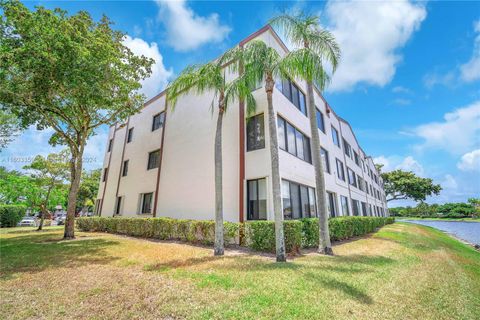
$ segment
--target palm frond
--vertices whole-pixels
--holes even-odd
[[[291,52],[281,61],[279,69],[282,77],[289,76],[295,78],[300,78],[310,82],[316,83],[319,89],[323,91],[330,81],[330,77],[324,68],[322,58],[311,49],[309,48],[305,48],[297,50]]]

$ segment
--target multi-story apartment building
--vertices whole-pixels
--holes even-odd
[[[163,92],[148,101],[140,112],[130,117],[125,123],[112,126],[109,133],[109,138],[95,210],[100,216],[148,216],[197,219],[214,219],[214,139],[217,114],[210,109],[213,93],[199,96],[192,93],[181,97],[173,111],[166,105],[166,96]],[[247,120],[243,102],[237,102],[229,107],[224,119],[223,138],[223,178],[224,218],[228,221],[240,221],[262,219],[273,220],[273,209],[270,160],[266,94],[264,88],[260,86],[253,93],[257,101],[257,112]],[[330,216],[358,215],[379,216],[388,215],[382,180],[371,159],[361,148],[350,125],[336,114],[317,90],[315,96],[325,172],[325,178]],[[278,80],[272,96],[278,126],[280,172],[282,187],[283,210],[285,219],[292,219],[315,216],[315,184],[310,145],[310,127],[306,110],[305,83],[301,81],[282,81]],[[289,51],[271,27],[266,26],[241,42],[241,46],[255,38],[264,41],[283,55]]]

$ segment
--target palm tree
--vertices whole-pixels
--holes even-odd
[[[317,127],[317,121],[316,110],[313,91],[313,83],[316,83],[320,90],[323,91],[330,79],[324,68],[324,61],[328,62],[332,68],[332,72],[335,71],[340,59],[340,49],[333,35],[328,31],[319,28],[319,17],[311,15],[299,14],[294,16],[288,15],[282,15],[275,18],[270,21],[271,24],[280,28],[292,44],[301,49],[293,51],[287,55],[285,59],[290,60],[286,65],[289,73],[293,76],[306,80],[307,84],[307,101],[308,115],[311,129],[313,162],[315,170],[315,175],[317,206],[319,214],[319,245],[318,252],[325,254],[332,255],[333,253],[331,246],[328,224],[328,215],[323,165],[321,158],[321,150],[320,139]]]
[[[257,40],[252,40],[243,48],[235,48],[224,55],[225,60],[237,60],[240,62],[228,65],[235,72],[243,71],[242,76],[246,86],[251,88],[264,81],[267,98],[268,123],[270,151],[272,167],[272,177],[273,203],[275,226],[276,248],[276,258],[277,262],[285,262],[286,258],[285,241],[283,227],[283,216],[281,198],[281,185],[279,167],[277,124],[273,106],[273,89],[275,85],[275,79],[280,78],[289,78],[284,65],[286,62],[276,50],[266,45],[263,41]],[[239,69],[243,67],[243,70]]]
[[[226,83],[224,71],[220,61],[215,61],[202,65],[196,65],[187,67],[167,88],[167,101],[173,109],[177,102],[179,97],[191,91],[199,95],[208,92],[214,92],[214,97],[211,104],[212,111],[217,99],[218,111],[214,147],[215,183],[215,230],[214,255],[219,256],[224,254],[223,204],[223,191],[222,182],[223,178],[222,167],[222,129],[223,117],[230,103],[237,99],[242,99],[246,101],[247,105],[247,112],[252,113],[255,109],[256,103],[250,91],[244,84],[244,80],[241,76],[233,81]]]

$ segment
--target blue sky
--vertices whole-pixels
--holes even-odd
[[[118,1],[24,2],[30,9],[39,4],[49,8],[60,7],[72,13],[82,10],[89,11],[96,20],[104,13],[115,22],[115,27],[127,33],[126,44],[136,53],[152,57],[157,61],[152,77],[145,82],[143,90],[148,97],[157,93],[188,64],[206,62],[216,57],[264,25],[273,15],[286,10],[302,10],[320,15],[322,26],[329,29],[336,35],[342,50],[342,62],[325,96],[335,111],[350,122],[364,150],[389,169],[402,168],[433,179],[444,187],[442,194],[429,202],[463,201],[470,196],[480,196],[480,1],[454,2],[420,2],[398,1],[384,2],[348,1],[328,2],[208,1]],[[49,153],[54,150],[47,143],[51,131],[38,132],[32,128],[16,139],[0,156],[0,165],[20,169],[33,155]],[[101,167],[106,139],[103,127],[90,141],[86,151],[87,168]]]

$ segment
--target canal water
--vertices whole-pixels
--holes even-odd
[[[470,243],[480,245],[480,222],[447,221],[424,220],[398,220],[432,227],[446,232],[454,235],[458,238],[462,239]]]

